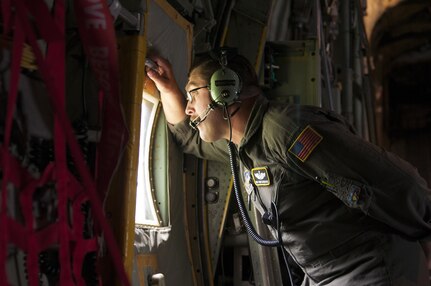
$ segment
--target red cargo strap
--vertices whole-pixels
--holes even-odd
[[[43,0],[15,0],[14,37],[7,112],[5,126],[5,137],[0,156],[3,169],[2,192],[0,215],[3,230],[0,235],[0,259],[6,258],[7,245],[12,242],[27,253],[27,265],[29,285],[38,285],[38,254],[56,243],[60,243],[59,254],[61,266],[60,279],[61,285],[75,285],[74,280],[80,285],[84,285],[81,273],[82,263],[86,253],[97,250],[97,239],[82,239],[83,219],[78,216],[80,204],[89,197],[96,221],[101,226],[120,278],[125,286],[129,284],[113,234],[103,214],[101,199],[97,194],[96,187],[84,160],[72,128],[64,110],[65,77],[64,56],[64,1],[60,0],[55,1],[54,11],[55,19],[52,18]],[[15,158],[11,156],[8,150],[17,93],[20,64],[25,35],[35,55],[40,74],[45,82],[52,103],[55,116],[54,136],[55,140],[55,163],[48,165],[39,179],[32,179]],[[36,189],[50,181],[55,181],[58,199],[58,221],[39,231],[34,230],[32,209],[33,195]],[[25,225],[20,224],[7,215],[8,190],[11,186],[22,190],[20,199]],[[48,46],[48,52],[44,60],[34,32],[28,20],[31,10],[34,14],[30,14],[38,26],[40,34],[44,36]],[[67,169],[65,152],[66,140],[84,187],[83,189]],[[109,63],[113,62],[114,69],[109,71],[109,80],[118,80],[115,38],[107,47]],[[111,83],[114,88],[105,92],[107,105],[112,109],[115,101],[109,98],[118,95],[118,82]],[[74,221],[71,229],[68,220],[68,200],[73,202]],[[109,138],[122,140],[110,145],[122,149],[124,136]],[[0,281],[7,281],[5,267],[0,267]],[[106,19],[110,18],[106,5],[102,3]],[[110,36],[114,35],[112,20],[108,28]],[[115,135],[125,134],[125,128],[122,134],[118,123]],[[71,256],[73,260],[73,280],[71,270]],[[3,16],[7,13],[4,8],[7,5],[2,5]],[[122,150],[117,150],[116,154],[120,154]],[[116,106],[118,114],[119,102]]]
[[[93,71],[103,92],[102,107],[103,121],[101,140],[98,147],[97,166],[97,172],[96,176],[98,192],[101,198],[105,198],[106,192],[113,174],[118,165],[119,160],[123,152],[125,144],[128,139],[128,135],[121,106],[119,94],[119,70],[117,46],[115,32],[113,28],[113,21],[105,0],[75,0],[74,4],[78,27],[82,43],[86,54]]]

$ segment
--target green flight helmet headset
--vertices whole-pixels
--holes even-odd
[[[242,84],[241,80],[238,74],[233,70],[227,67],[228,65],[228,57],[230,52],[227,48],[222,48],[218,60],[221,66],[221,68],[215,71],[212,75],[210,79],[209,89],[213,102],[219,105],[229,106],[238,100],[240,92],[241,92]]]

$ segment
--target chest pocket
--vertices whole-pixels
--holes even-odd
[[[278,179],[268,167],[257,167],[250,170],[243,168],[243,181],[245,189],[247,193],[249,202],[251,202],[255,204],[262,216],[266,211],[271,209],[271,202],[274,201],[277,193],[276,187],[277,183]]]

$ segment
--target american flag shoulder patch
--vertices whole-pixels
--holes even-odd
[[[324,138],[320,134],[308,125],[298,136],[290,147],[288,151],[296,157],[303,162],[305,162],[312,152],[321,141]]]

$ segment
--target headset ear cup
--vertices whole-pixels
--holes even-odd
[[[227,68],[222,68],[213,73],[210,80],[210,87],[209,87],[211,95],[213,101],[220,105],[229,105],[235,102],[238,98],[241,91],[242,86],[241,81],[237,73],[231,69]]]

